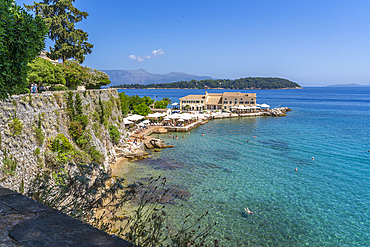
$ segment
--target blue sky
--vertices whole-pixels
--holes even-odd
[[[304,86],[324,86],[334,84],[345,84],[349,83],[370,84],[370,1],[314,0],[307,1],[297,0],[222,1],[218,0],[157,1],[149,0],[119,1],[77,0],[74,6],[89,13],[89,17],[76,26],[89,33],[89,42],[95,45],[92,54],[86,56],[84,65],[102,70],[114,69],[133,70],[142,68],[152,73],[182,72],[192,74],[231,79],[254,76],[287,78]],[[16,0],[18,5],[33,4],[28,0]],[[48,41],[47,50],[52,43]]]

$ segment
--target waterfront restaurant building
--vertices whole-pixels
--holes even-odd
[[[190,95],[180,98],[180,110],[195,110],[199,111],[204,110],[222,110],[231,111],[232,109],[239,108],[256,106],[256,93],[245,93],[235,92],[213,93],[208,93],[206,90],[205,95]]]

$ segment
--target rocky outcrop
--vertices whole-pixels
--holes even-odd
[[[289,111],[291,111],[291,109],[287,107],[282,107],[280,108],[276,108],[272,109],[268,112],[265,113],[265,115],[270,116],[277,117],[281,117],[286,116],[286,112]]]

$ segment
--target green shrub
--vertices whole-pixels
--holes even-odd
[[[118,143],[120,139],[120,133],[118,129],[115,125],[110,125],[109,128],[109,132],[111,140],[114,145],[118,144]]]
[[[40,150],[39,147],[37,147],[34,152],[34,155],[37,156],[40,154]]]
[[[15,171],[17,166],[17,160],[12,156],[14,155],[9,155],[9,150],[7,150],[6,147],[3,151],[4,155],[4,157],[2,161],[3,163],[3,165],[1,169],[2,171],[5,175],[9,175],[11,176],[15,175]]]
[[[15,136],[20,134],[23,129],[23,123],[16,117],[14,118],[13,118],[11,123],[9,123],[9,127],[11,128],[12,135]]]
[[[40,114],[39,113],[38,123],[37,121],[37,125],[35,128],[34,126],[36,138],[37,143],[39,146],[43,145],[43,144],[45,137],[45,136],[42,130],[42,119]]]
[[[89,148],[88,153],[90,154],[91,158],[92,161],[99,164],[103,162],[103,155],[97,150],[95,146],[91,146],[93,147]]]
[[[51,88],[51,91],[65,91],[69,90],[68,87],[64,86],[55,86]]]

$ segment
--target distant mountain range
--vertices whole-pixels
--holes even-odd
[[[338,84],[326,86],[329,87],[370,87],[370,85],[362,85],[354,83],[350,83],[352,84]]]
[[[110,86],[126,84],[139,84],[144,85],[158,83],[166,83],[183,81],[198,80],[213,79],[208,76],[204,76],[190,75],[185,73],[177,72],[172,72],[165,74],[152,74],[143,69],[139,69],[137,70],[104,70],[104,72],[108,74],[110,78],[111,82]]]

